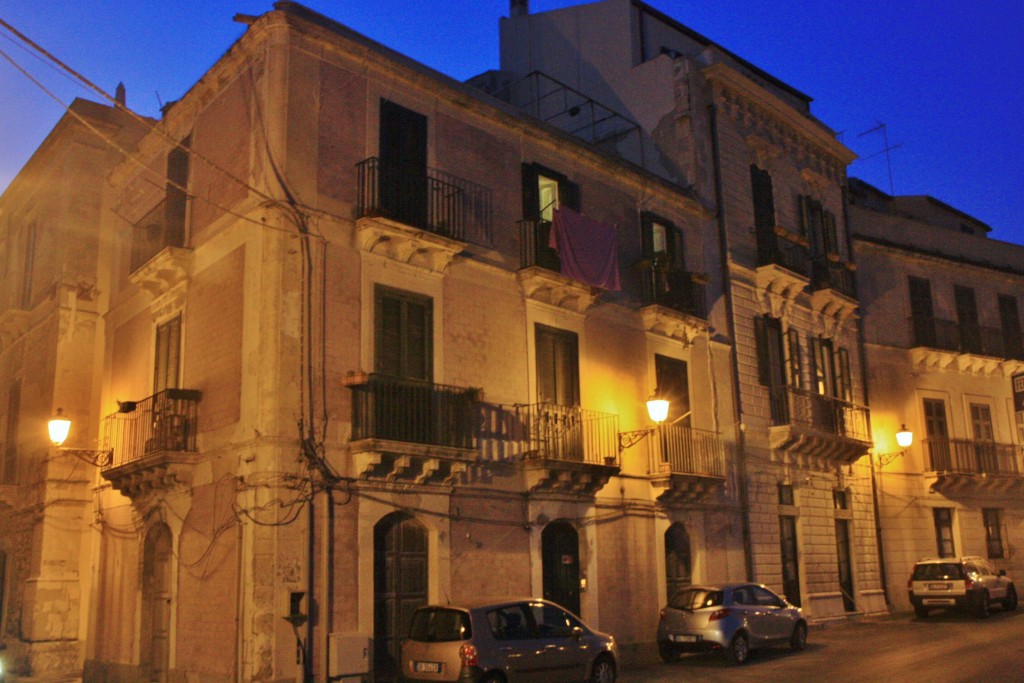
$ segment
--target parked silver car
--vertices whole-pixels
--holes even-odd
[[[736,663],[741,664],[747,660],[751,649],[787,642],[793,650],[804,650],[807,637],[807,624],[799,607],[794,606],[762,585],[745,583],[716,586],[690,586],[682,588],[670,597],[668,604],[661,612],[657,635],[659,653],[666,662],[677,660],[683,652],[722,651]]]
[[[534,683],[565,682],[614,683],[617,670],[617,658],[614,637],[589,629],[579,618],[556,604],[540,599],[523,598],[461,606],[433,605],[417,608],[412,617],[409,636],[401,645],[401,674],[404,681],[457,681],[461,683]]]
[[[1001,605],[1007,611],[1014,611],[1019,603],[1014,583],[1004,570],[998,570],[982,557],[971,556],[959,558],[925,559],[917,562],[908,583],[908,596],[918,617],[926,617],[933,608],[941,608],[970,610],[982,618],[989,616],[990,605],[994,603]]]

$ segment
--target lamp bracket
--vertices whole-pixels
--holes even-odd
[[[650,434],[655,431],[656,428],[643,429],[623,432],[619,432],[619,449],[620,453],[624,450],[638,443]]]
[[[880,468],[884,467],[900,457],[905,455],[906,451],[904,450],[893,452],[876,454],[875,457]]]
[[[57,449],[61,452],[69,454],[94,466],[104,468],[110,466],[113,460],[113,449],[103,450],[96,450],[73,448],[62,448]]]

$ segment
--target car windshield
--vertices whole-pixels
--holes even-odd
[[[467,640],[471,638],[472,633],[468,614],[460,610],[437,608],[419,609],[414,613],[410,629],[410,640],[425,642],[443,642]]]
[[[920,564],[916,565],[913,575],[913,580],[919,581],[936,580],[957,580],[963,578],[960,563],[950,562],[948,563],[934,563]]]
[[[674,609],[691,610],[708,607],[721,606],[723,601],[723,591],[698,588],[686,588],[675,593],[669,600],[669,607]]]

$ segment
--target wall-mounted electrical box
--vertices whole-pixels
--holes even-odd
[[[328,640],[328,675],[333,679],[343,679],[348,683],[347,677],[352,677],[353,683],[364,680],[364,676],[368,678],[371,672],[372,654],[372,640],[367,635],[353,632],[330,633]]]

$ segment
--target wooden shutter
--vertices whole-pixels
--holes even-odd
[[[834,360],[832,356],[832,346],[830,341],[816,337],[810,337],[809,344],[811,351],[810,357],[811,363],[812,391],[824,396],[836,396]]]
[[[180,247],[184,246],[187,208],[187,191],[190,169],[190,153],[188,149],[191,144],[191,136],[187,136],[179,145],[168,153],[167,162],[167,176],[165,212],[165,233],[162,237],[163,244],[167,246]]]
[[[785,382],[785,373],[783,367],[783,355],[781,329],[779,319],[764,317],[759,317],[754,319],[758,359],[758,370],[759,380],[762,385],[773,387],[783,386]]]
[[[763,231],[773,232],[775,224],[775,213],[772,180],[771,175],[766,171],[759,168],[755,165],[750,166],[755,228],[759,233]]]
[[[787,344],[788,362],[787,362],[789,374],[788,381],[790,386],[797,389],[803,389],[803,377],[802,358],[800,344],[800,336],[798,331],[794,329],[790,329],[787,333]]]
[[[537,379],[538,402],[569,406],[579,405],[578,343],[574,333],[547,327],[537,324],[535,331],[535,352]]]
[[[374,367],[376,372],[391,376],[432,382],[432,303],[429,298],[378,286],[375,293],[375,308],[376,337]]]
[[[928,279],[911,276],[908,276],[908,285],[911,311],[911,315],[932,318],[933,316],[933,309],[930,284]]]
[[[156,343],[154,381],[154,394],[169,388],[177,388],[178,384],[181,328],[181,317],[177,316],[157,326],[156,334]]]
[[[822,216],[822,221],[824,252],[832,254],[839,254],[840,250],[839,247],[836,223],[836,218],[831,212],[823,211]]]
[[[569,181],[563,176],[557,179],[559,183],[559,203],[574,211],[579,212],[581,208],[580,190],[577,184]]]
[[[522,195],[523,211],[522,215],[524,220],[539,220],[540,214],[538,180],[539,170],[535,164],[522,164]]]
[[[17,483],[17,460],[18,446],[17,441],[20,417],[20,404],[21,384],[20,380],[15,380],[9,388],[7,410],[3,468],[1,481],[5,484],[11,485]],[[4,584],[0,583],[0,600],[2,598]]]
[[[1016,297],[1009,295],[998,295],[998,302],[1002,336],[1004,348],[1004,357],[1016,359],[1024,359],[1024,335],[1022,331]]]
[[[849,351],[845,348],[839,348],[836,353],[836,381],[837,397],[849,403],[852,403],[852,379],[850,371]]]

